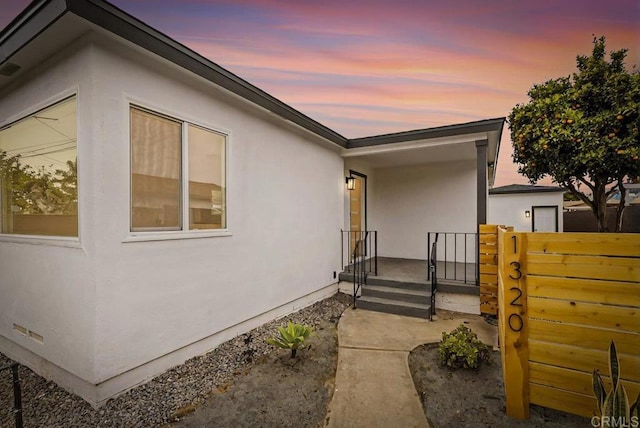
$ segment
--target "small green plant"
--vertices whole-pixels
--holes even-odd
[[[441,341],[439,346],[438,353],[440,359],[440,363],[455,369],[462,368],[469,368],[478,369],[483,362],[488,362],[490,358],[490,348],[479,340],[476,334],[466,326],[462,324],[449,333],[443,332]]]
[[[312,327],[307,326],[296,323],[296,325],[289,321],[286,328],[282,326],[278,327],[279,337],[274,337],[267,339],[267,343],[273,346],[285,349],[291,349],[291,358],[295,358],[298,349],[301,349],[312,332]]]
[[[640,416],[640,393],[634,403],[630,405],[626,391],[623,385],[620,381],[620,365],[614,340],[609,347],[609,370],[611,378],[612,386],[611,390],[607,393],[604,382],[597,369],[594,369],[592,378],[593,384],[593,388],[596,399],[598,412],[601,420],[614,420],[617,422],[623,422],[622,426],[631,426],[624,423],[628,424],[633,420],[637,421]]]

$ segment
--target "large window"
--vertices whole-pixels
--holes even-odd
[[[136,107],[131,108],[131,231],[156,231],[218,229],[226,229],[226,135]]]
[[[2,234],[61,236],[78,237],[77,148],[76,100],[74,96],[49,107],[0,129],[0,230]]]

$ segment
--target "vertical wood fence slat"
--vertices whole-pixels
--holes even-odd
[[[519,419],[527,419],[529,415],[529,384],[527,316],[526,271],[526,261],[527,245],[526,234],[499,231],[499,247],[501,252],[498,285],[502,297],[499,313],[499,322],[502,326],[500,330],[503,335],[500,339],[501,348],[505,349],[502,363],[505,380],[506,409],[509,416]]]
[[[492,225],[480,225],[479,230],[479,252],[478,259],[480,276],[479,280],[480,292],[480,313],[486,315],[497,315],[498,307],[497,267],[498,256],[497,237],[498,226]]]

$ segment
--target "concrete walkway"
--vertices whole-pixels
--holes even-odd
[[[381,313],[358,309],[348,309],[343,313],[338,326],[339,350],[334,392],[325,421],[325,426],[333,428],[354,427],[429,427],[411,376],[408,363],[409,352],[417,346],[427,343],[439,342],[443,331],[450,331],[465,321],[484,343],[497,345],[497,328],[488,324],[479,316],[438,311],[439,320],[432,322],[421,319]]]

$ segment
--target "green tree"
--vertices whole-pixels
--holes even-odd
[[[57,169],[53,173],[45,168],[36,170],[22,163],[20,155],[10,156],[4,151],[0,149],[0,178],[1,192],[3,199],[1,204],[7,211],[16,209],[23,214],[77,214],[77,161],[67,161],[66,165],[67,169]]]
[[[607,198],[618,189],[622,193],[616,216],[616,231],[620,231],[626,195],[624,181],[640,176],[640,73],[635,69],[631,72],[625,68],[626,49],[611,52],[608,61],[605,53],[606,41],[604,36],[593,40],[593,51],[591,56],[577,56],[577,72],[570,76],[557,78],[533,86],[528,93],[529,103],[516,105],[508,116],[514,151],[513,158],[518,165],[518,171],[534,183],[547,176],[587,204],[593,212],[600,232],[608,232],[607,215]]]

